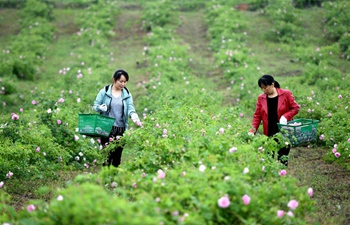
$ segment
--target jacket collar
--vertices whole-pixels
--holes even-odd
[[[125,87],[122,89],[122,93],[123,99],[129,98],[130,97],[130,93],[128,89]],[[107,90],[106,95],[110,97],[112,96],[112,86],[114,85],[109,85]]]
[[[282,100],[281,102],[281,97],[283,97],[285,93],[286,92],[282,89],[278,88],[276,88],[278,95],[276,96],[279,96],[278,107],[279,108],[280,108],[283,102]],[[268,112],[267,107],[267,95],[265,94],[263,94],[261,95],[262,99],[262,106],[263,110],[267,113]]]
[[[125,87],[122,89],[122,93],[123,99],[129,98],[130,96],[129,90]]]

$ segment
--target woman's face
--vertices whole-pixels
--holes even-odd
[[[114,80],[114,84],[116,88],[120,90],[124,88],[126,85],[127,81],[124,75],[120,75],[122,76],[117,80]]]
[[[260,87],[263,92],[268,95],[272,95],[274,92],[274,85],[272,82],[272,85],[268,85],[266,86],[262,84],[261,85]]]

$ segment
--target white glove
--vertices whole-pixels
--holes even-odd
[[[283,116],[281,116],[280,120],[280,124],[287,124],[287,119]]]
[[[107,108],[106,104],[103,104],[99,106],[99,109],[104,112],[108,111],[107,110]]]
[[[139,121],[140,123],[140,120],[137,114],[138,113],[133,113],[131,116],[132,121],[137,124]]]
[[[136,125],[142,127],[142,124],[137,114],[138,113],[133,113],[131,116],[131,118]]]

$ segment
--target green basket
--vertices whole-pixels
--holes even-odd
[[[290,121],[289,120],[287,124],[282,124],[278,123],[278,126],[283,136],[288,138],[292,144],[293,145],[298,145],[303,143],[307,143],[316,140],[317,127],[318,127],[319,120],[309,119],[296,119]]]
[[[78,132],[81,134],[93,137],[109,137],[109,135],[112,129],[113,125],[115,121],[115,118],[110,117],[101,115],[99,114],[78,114]]]

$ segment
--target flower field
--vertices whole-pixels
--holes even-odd
[[[349,19],[350,5],[345,1],[282,1],[276,2],[251,0],[243,7],[238,0],[218,1],[97,1],[73,0],[69,2],[28,0],[21,4],[11,1],[1,3],[0,30],[1,49],[0,82],[1,91],[0,140],[0,224],[202,224],[326,224],[331,222],[312,217],[319,209],[319,187],[298,179],[290,170],[295,171],[293,160],[289,167],[282,166],[274,156],[275,151],[292,141],[279,134],[280,144],[265,137],[261,127],[255,136],[248,134],[257,98],[261,92],[257,85],[258,78],[265,74],[272,74],[283,88],[291,89],[301,109],[296,118],[319,120],[317,131],[312,132],[313,139],[292,148],[295,152],[301,149],[313,151],[324,150],[321,159],[323,163],[346,171],[350,170],[349,91]],[[102,150],[99,139],[78,134],[78,113],[92,113],[91,106],[99,90],[110,83],[113,72],[120,67],[130,73],[128,88],[133,95],[135,106],[142,123],[142,128],[133,124],[120,140],[112,142]],[[121,166],[117,168],[105,168],[102,164],[109,150],[120,143],[125,144]],[[350,222],[349,205],[345,203],[342,217],[331,220],[343,224]],[[310,21],[316,16],[318,23]]]

